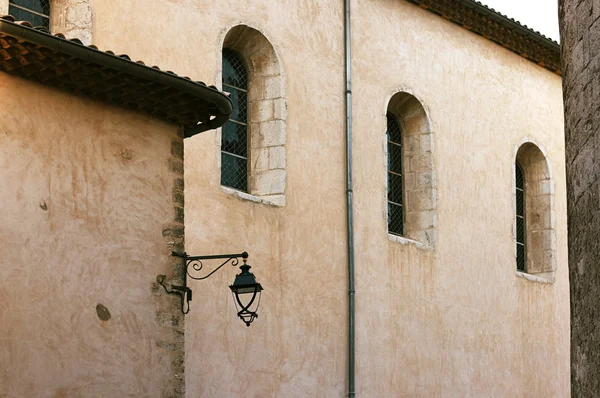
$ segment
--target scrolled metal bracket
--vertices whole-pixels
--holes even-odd
[[[190,307],[190,301],[192,301],[192,291],[187,285],[187,277],[196,280],[203,280],[208,278],[224,266],[229,263],[234,267],[238,266],[239,262],[239,258],[247,259],[249,255],[245,252],[234,254],[213,255],[201,256],[188,256],[187,253],[172,252],[172,255],[183,259],[183,272],[184,282],[183,286],[171,285],[169,289],[166,283],[166,275],[158,275],[156,280],[159,285],[161,285],[168,294],[175,294],[181,296],[181,310],[183,314],[189,313]],[[214,260],[216,259],[226,259],[220,265],[205,276],[196,275],[201,272],[204,266],[202,260]]]

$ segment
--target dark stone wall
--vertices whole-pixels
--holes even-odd
[[[571,372],[573,397],[596,397],[600,392],[600,119],[600,0],[559,0],[559,12],[561,31],[562,59],[565,117],[566,169],[567,181],[570,292],[571,296]]]
[[[181,398],[185,396],[185,365],[184,346],[185,328],[184,317],[181,311],[181,303],[178,296],[167,295],[157,283],[153,287],[155,294],[159,295],[159,309],[156,315],[157,324],[168,332],[164,334],[168,337],[158,343],[159,347],[163,349],[164,354],[170,358],[172,380],[161,393],[162,398]],[[179,129],[179,137],[173,139],[171,145],[171,156],[168,166],[173,176],[172,190],[173,216],[172,222],[161,231],[165,240],[167,251],[184,252],[184,187],[183,164],[183,130]],[[169,284],[183,285],[183,266],[182,259],[170,255],[167,279]]]

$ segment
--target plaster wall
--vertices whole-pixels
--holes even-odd
[[[560,77],[488,41],[402,0],[353,2],[354,142],[357,316],[357,395],[367,397],[409,396],[414,397],[540,397],[569,395],[569,311],[563,125]],[[230,195],[220,187],[218,132],[207,132],[185,141],[186,217],[186,251],[193,255],[249,250],[251,266],[264,288],[259,317],[248,329],[237,318],[228,288],[236,271],[223,269],[206,281],[193,282],[194,300],[186,322],[186,390],[189,397],[345,397],[347,377],[347,293],[345,215],[343,13],[341,1],[254,1],[251,6],[241,1],[135,0],[127,2],[95,2],[95,43],[101,46],[219,86],[220,49],[227,30],[242,23],[261,31],[270,40],[284,68],[287,106],[286,155],[286,206],[276,207]],[[389,97],[405,89],[421,100],[433,124],[437,181],[437,239],[434,249],[388,238],[385,217],[386,191],[385,114]],[[532,140],[546,152],[554,184],[557,267],[554,284],[519,277],[515,271],[513,169],[518,146]]]
[[[159,292],[154,282],[158,274],[170,274],[173,265],[170,250],[182,250],[182,239],[162,236],[174,222],[174,186],[183,174],[171,170],[173,144],[183,142],[178,128],[140,115],[79,98],[0,72],[0,280],[0,397],[149,397],[176,396],[184,391],[176,376],[183,353],[183,319],[174,300]]]

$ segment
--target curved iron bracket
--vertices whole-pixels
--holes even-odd
[[[172,255],[183,259],[184,282],[183,286],[172,285],[168,288],[166,282],[166,275],[158,275],[156,280],[158,284],[162,286],[167,293],[180,295],[181,299],[181,310],[183,314],[187,314],[191,308],[189,303],[192,299],[192,291],[187,285],[187,277],[196,280],[203,280],[208,278],[228,263],[235,267],[239,265],[239,258],[247,259],[249,255],[247,252],[236,254],[211,255],[205,256],[188,256],[187,253],[172,252]],[[204,265],[202,260],[214,260],[216,259],[226,259],[220,265],[205,276],[197,276],[195,273],[201,272]]]

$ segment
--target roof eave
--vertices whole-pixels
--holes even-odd
[[[197,126],[185,126],[184,131],[184,136],[189,137],[211,129],[219,128],[226,122],[233,110],[232,103],[228,96],[216,89],[170,73],[132,61],[128,58],[121,57],[83,45],[78,41],[69,40],[9,21],[0,18],[0,32],[37,45],[48,48],[52,51],[63,53],[86,61],[146,80],[168,86],[180,92],[199,97],[208,102],[214,104],[217,111],[213,118],[207,121],[199,122]]]

